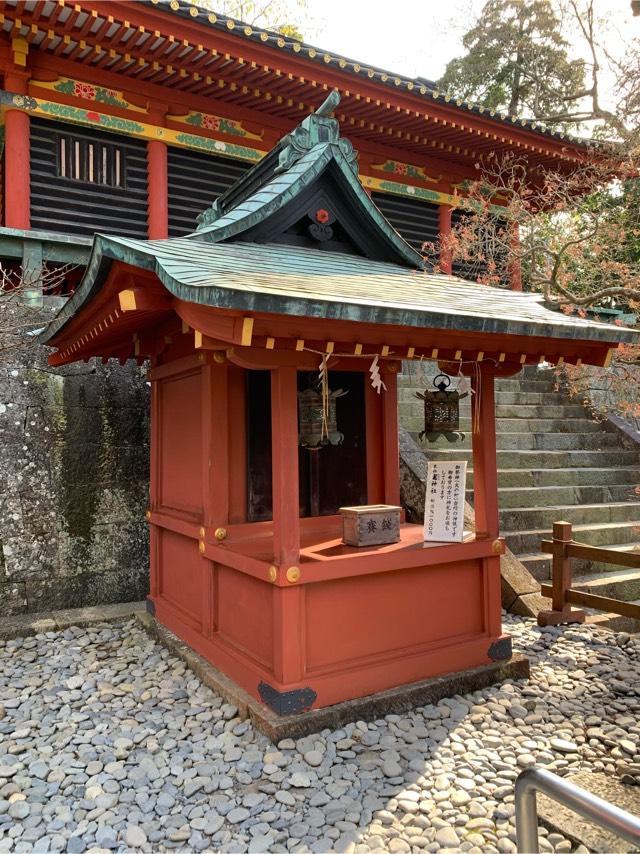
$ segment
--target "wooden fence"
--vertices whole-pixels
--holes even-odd
[[[552,599],[552,609],[538,613],[538,624],[542,626],[585,621],[585,611],[575,610],[571,606],[576,605],[632,618],[640,621],[640,604],[622,601],[608,597],[583,592],[572,589],[572,559],[582,559],[620,566],[640,569],[640,552],[624,552],[577,543],[572,539],[572,523],[561,521],[553,524],[553,540],[542,540],[541,550],[552,555],[552,584],[541,584],[541,594]]]

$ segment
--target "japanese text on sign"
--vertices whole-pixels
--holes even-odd
[[[427,474],[424,523],[424,540],[439,542],[462,542],[464,531],[464,512],[466,477],[466,461],[435,462],[431,461],[427,465]]]

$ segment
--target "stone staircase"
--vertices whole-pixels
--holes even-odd
[[[550,537],[553,522],[563,520],[573,523],[574,539],[583,543],[626,551],[640,548],[640,497],[634,490],[640,483],[640,448],[635,448],[612,424],[595,422],[585,408],[562,392],[555,391],[554,373],[528,366],[517,378],[497,380],[496,387],[497,444],[500,518],[501,531],[509,548],[539,582],[550,579],[550,557],[540,552],[540,540]],[[627,601],[640,601],[640,571],[574,559],[574,588]],[[399,380],[399,421],[416,441],[423,426],[423,402],[415,398],[415,391],[423,390],[435,374],[435,367],[406,362]],[[466,459],[469,463],[467,499],[473,504],[473,465],[471,449],[470,403],[468,398],[461,402],[461,428],[466,434],[465,440],[451,444],[444,439],[422,445],[429,459],[440,460]]]

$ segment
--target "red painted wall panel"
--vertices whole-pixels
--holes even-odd
[[[271,669],[273,664],[273,632],[272,607],[273,587],[248,575],[223,566],[217,566],[217,588],[215,624],[218,636],[227,643],[244,651],[261,664]]]
[[[198,631],[202,631],[202,603],[204,595],[202,565],[203,559],[199,553],[197,541],[168,530],[161,530],[159,535],[158,558],[159,595],[186,616]]]
[[[371,655],[408,653],[430,644],[481,634],[484,630],[483,572],[481,559],[440,566],[428,566],[311,585],[306,588],[306,638],[308,671],[335,665],[341,661],[351,665],[354,661]],[[443,672],[449,669],[444,655]],[[330,625],[331,631],[322,630]]]
[[[175,509],[197,517],[202,517],[202,468],[201,378],[200,369],[194,372],[162,380],[159,384],[160,448],[160,502],[162,507]]]

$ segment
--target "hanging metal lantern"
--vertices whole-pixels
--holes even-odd
[[[426,437],[428,441],[434,442],[441,434],[451,442],[464,438],[464,434],[459,431],[459,401],[467,396],[468,392],[461,394],[456,390],[447,391],[451,383],[451,378],[444,374],[439,374],[432,382],[437,391],[416,392],[416,397],[424,401],[424,416],[425,428],[419,435],[420,439]]]
[[[336,399],[348,393],[341,389],[333,391],[328,390],[324,403],[322,392],[311,388],[298,392],[299,426],[299,445],[311,449],[317,449],[328,444],[336,446],[342,443],[345,435],[339,431],[337,424]]]

